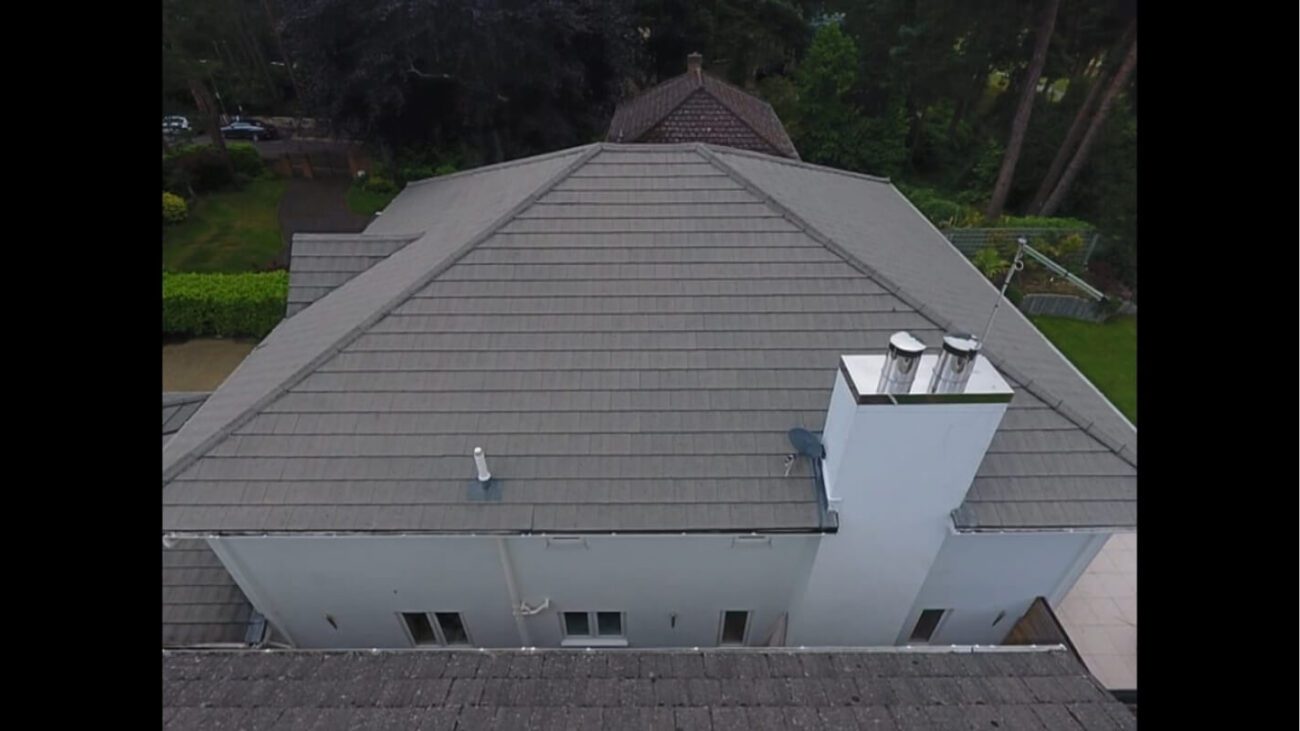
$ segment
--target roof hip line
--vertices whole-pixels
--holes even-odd
[[[780,213],[787,220],[815,240],[876,281],[882,287],[945,331],[952,332],[960,329],[954,323],[901,288],[890,279],[861,260],[751,181],[723,160],[706,143],[696,143],[699,154],[755,196]],[[1050,404],[1063,405],[1063,400],[1047,391],[1019,371],[990,352],[984,352],[985,357],[1028,392]],[[1092,422],[1084,420],[1071,409],[1058,409],[1058,413],[1110,449],[1122,460],[1136,468],[1136,463],[1130,454],[1121,453],[1119,441],[1108,435],[1100,436],[1101,430],[1092,428]]]
[[[412,295],[417,292],[547,193],[602,150],[600,142],[590,145],[571,162],[478,233],[393,297],[382,307],[362,321],[276,386],[163,470],[163,485],[181,473],[227,436],[244,424],[261,410],[300,382]]]

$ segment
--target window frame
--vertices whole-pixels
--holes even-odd
[[[927,645],[931,644],[933,639],[940,631],[952,613],[952,608],[923,608],[916,618],[907,634],[907,644],[912,645]],[[915,636],[922,619],[926,612],[935,612],[933,611],[941,612],[940,617],[935,623],[928,636],[923,639],[917,639]]]
[[[464,617],[462,613],[449,611],[435,611],[429,613],[433,615],[435,627],[442,640],[444,647],[462,647],[473,646],[473,642]],[[447,636],[445,628],[444,629],[440,615],[448,615],[455,617],[460,626],[460,631],[464,636],[464,642],[451,643]]]
[[[747,647],[750,634],[753,615],[753,610],[721,610],[720,617],[717,640],[717,647]],[[741,640],[737,643],[729,642],[724,642],[727,614],[744,614],[745,621]]]
[[[396,617],[408,641],[413,648],[436,647],[476,647],[474,641],[465,618],[464,613],[456,611],[430,610],[403,610],[396,613]],[[424,615],[434,634],[434,643],[421,643],[416,641],[407,620],[405,615]],[[449,644],[438,617],[439,614],[445,614],[454,615],[458,618],[466,639],[464,643]]]
[[[560,624],[562,646],[628,646],[628,633],[626,612],[613,610],[569,610],[559,612],[557,616]],[[566,617],[570,614],[586,615],[589,634],[584,635],[570,634],[568,630],[568,623]],[[620,633],[616,635],[600,633],[599,614],[614,614],[619,617]]]

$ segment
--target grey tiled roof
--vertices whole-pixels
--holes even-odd
[[[1132,527],[1136,525],[1136,429],[1065,358],[1018,309],[1002,306],[985,345],[990,357],[1017,387],[1019,409],[1052,409],[1046,412],[1009,414],[992,446],[967,499],[954,516],[958,527],[976,529],[1100,526]],[[980,333],[999,293],[893,186],[865,176],[731,150],[718,150],[715,156],[765,195],[829,239],[828,243],[864,265],[919,312],[950,330]]]
[[[162,548],[162,641],[164,647],[244,642],[253,609],[248,600],[204,540],[176,540],[173,546]],[[206,393],[163,392],[163,440],[164,444],[198,408],[207,397]]]
[[[408,186],[366,233],[428,232],[279,325],[164,449],[164,526],[173,531],[552,531],[809,530],[817,527],[817,501],[803,461],[784,477],[788,428],[821,429],[840,355],[883,350],[891,332],[907,328],[931,344],[953,325],[978,331],[997,291],[886,182],[777,158],[705,146],[604,144]],[[1013,307],[1005,307],[986,351],[1017,390],[956,523],[967,530],[1135,526],[1135,432]],[[503,489],[501,503],[469,502],[473,446],[482,446]]]
[[[162,549],[162,642],[165,647],[178,647],[220,643],[241,643],[245,641],[253,609],[245,596],[204,540],[176,540],[174,547]]]
[[[169,652],[163,654],[163,721],[165,729],[224,727],[253,729],[346,728],[441,729],[527,728],[546,729],[700,729],[781,730],[793,728],[875,729],[1135,729],[1137,719],[1097,683],[1067,650],[944,652],[799,651],[774,649],[759,651],[587,651]]]
[[[798,159],[798,154],[783,125],[770,104],[707,73],[689,71],[642,92],[618,105],[612,118],[607,137],[610,142],[702,142],[750,150]]]
[[[286,316],[292,315],[412,241],[418,235],[350,234],[312,234],[298,233],[293,236]]]

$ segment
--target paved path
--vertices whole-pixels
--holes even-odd
[[[163,364],[163,376],[162,391],[210,391],[216,389],[250,352],[257,343],[251,339],[229,339],[203,338],[174,343],[164,343],[162,350]]]

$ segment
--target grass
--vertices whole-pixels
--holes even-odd
[[[1031,318],[1034,323],[1115,405],[1133,424],[1137,425],[1137,374],[1136,370],[1137,320],[1135,316],[1117,317],[1103,325],[1059,317],[1036,316]]]
[[[239,272],[261,270],[274,261],[280,254],[282,243],[278,218],[278,206],[287,184],[279,179],[259,179],[249,182],[242,190],[206,194],[191,202],[188,219],[183,223],[165,228],[163,236],[163,265],[165,270],[191,272]]]
[[[355,214],[369,216],[384,209],[396,197],[397,193],[378,193],[366,190],[358,185],[352,185],[348,190],[346,197],[348,208]]]

